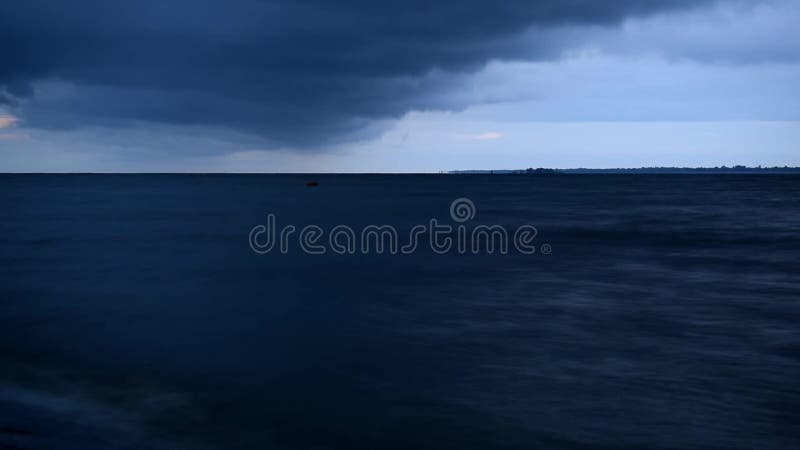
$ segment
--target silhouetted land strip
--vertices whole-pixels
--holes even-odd
[[[779,167],[750,167],[738,165],[729,167],[725,166],[717,167],[652,167],[630,168],[609,168],[605,169],[581,168],[558,169],[550,168],[534,168],[510,170],[457,170],[448,172],[452,174],[496,174],[500,175],[549,174],[800,174],[800,167],[791,167],[787,166]]]

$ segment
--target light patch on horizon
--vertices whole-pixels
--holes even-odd
[[[13,116],[0,116],[0,128],[9,128],[15,126],[19,121],[19,119]]]
[[[23,134],[5,133],[0,133],[0,140],[7,140],[22,139],[26,137],[27,136]]]
[[[502,133],[494,132],[488,132],[486,133],[480,134],[473,137],[474,140],[495,140],[503,138],[503,134]]]
[[[458,139],[463,139],[476,141],[497,140],[504,138],[504,134],[499,132],[484,132],[486,133],[474,134],[456,134],[454,137]]]

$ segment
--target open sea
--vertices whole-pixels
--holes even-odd
[[[609,449],[800,449],[800,175],[612,175],[0,175],[0,449],[201,449]],[[413,252],[307,253],[297,238],[302,228],[314,224],[326,234],[339,224],[357,231],[376,224],[394,227],[404,245],[415,225],[428,225],[431,219],[472,232],[480,224],[511,230],[535,225],[534,252],[436,252],[425,234]],[[251,249],[250,231],[266,222],[272,213],[277,227],[296,226],[284,253],[278,244],[263,255]],[[474,207],[466,222],[457,222],[449,209],[455,199],[469,199]]]

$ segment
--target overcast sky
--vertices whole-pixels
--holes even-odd
[[[639,166],[800,165],[800,0],[506,0],[386,1],[364,0],[249,0],[109,1],[5,0],[0,3],[0,171],[123,171],[390,172],[541,167],[635,167]]]

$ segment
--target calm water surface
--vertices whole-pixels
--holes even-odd
[[[1,175],[0,180],[0,449],[117,449],[573,449],[800,448],[800,177],[779,175],[359,176],[314,176],[321,186],[306,188],[307,176],[145,175]],[[411,255],[305,255],[296,248],[287,253],[254,254],[247,243],[249,230],[274,212],[279,224],[362,227],[369,224],[389,224],[406,231],[433,218],[450,224],[449,204],[458,197],[471,198],[478,210],[470,224],[497,224],[512,228],[528,222],[538,228],[537,244],[551,244],[552,254],[439,255],[423,248]]]

